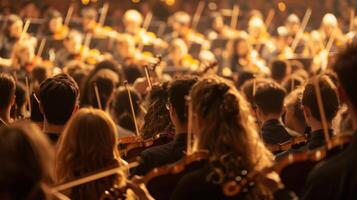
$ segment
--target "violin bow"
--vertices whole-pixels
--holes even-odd
[[[148,66],[146,65],[145,64],[144,69],[146,78],[149,86],[150,90],[152,90],[152,83],[148,70]]]
[[[29,111],[30,113],[32,112],[32,108],[30,98],[30,86],[28,76],[26,76],[25,79],[25,83],[27,92],[26,96],[26,100],[28,104]]]
[[[22,41],[25,36],[25,35],[27,32],[31,23],[31,20],[29,19],[27,19],[25,23],[22,31],[20,37],[19,41]]]
[[[104,110],[102,108],[101,98],[100,100],[99,90],[96,82],[94,82],[93,86],[94,84],[94,89],[97,102],[98,107],[100,110]]]
[[[312,11],[309,7],[306,11],[305,16],[304,14],[303,20],[301,24],[300,28],[295,37],[292,43],[292,44],[291,48],[294,53],[302,36],[305,30],[311,16],[312,12]]]
[[[318,106],[319,111],[321,120],[322,122],[322,126],[326,142],[326,144],[329,144],[330,138],[328,130],[328,125],[325,113],[323,101],[322,97],[321,92],[319,81],[319,76],[317,76],[313,81],[313,83],[316,95]]]
[[[105,22],[106,17],[109,9],[109,4],[107,1],[103,6],[102,11],[101,9],[101,14],[99,18],[98,24],[101,26],[103,26]]]
[[[150,90],[152,90],[152,83],[151,78],[149,73],[149,69],[153,70],[154,72],[156,68],[161,63],[162,59],[161,55],[156,55],[156,62],[152,63],[148,65],[144,65],[144,69],[146,78],[149,86]]]
[[[186,154],[188,155],[192,155],[193,151],[193,132],[192,128],[193,122],[193,110],[192,101],[191,97],[188,96],[185,98],[188,105],[188,124],[187,141],[187,147]]]
[[[55,193],[56,192],[65,190],[84,184],[90,182],[106,177],[116,174],[122,170],[125,170],[130,169],[139,165],[139,163],[137,162],[132,162],[127,165],[109,169],[101,172],[97,173],[81,178],[74,180],[60,185],[54,186],[56,187],[51,188],[51,193]]]
[[[44,39],[41,39],[41,41],[39,45],[39,48],[37,52],[36,57],[41,57],[42,56],[42,52],[43,52],[46,42],[46,38],[42,38]]]
[[[153,15],[152,12],[149,12],[146,16],[144,20],[142,28],[146,31],[147,31],[149,27],[152,20]],[[141,41],[138,47],[138,50],[141,52],[143,49],[144,45]]]
[[[68,27],[66,26],[68,26],[73,14],[74,8],[73,4],[71,4],[68,9],[64,22],[64,26]]]
[[[139,136],[139,130],[136,118],[136,116],[134,108],[131,94],[130,89],[129,89],[127,80],[125,80],[124,83],[125,88],[127,91],[130,105],[133,119],[134,122],[136,135]]]
[[[205,2],[201,0],[198,4],[198,5],[195,12],[192,22],[192,26],[191,27],[192,30],[196,30],[198,23],[202,14],[203,10],[205,6]]]
[[[267,28],[270,26],[275,16],[275,10],[272,8],[271,8],[268,13],[267,17],[265,21],[265,24]]]
[[[238,4],[235,4],[233,7],[231,20],[231,24],[230,25],[231,29],[235,30],[237,26],[239,14],[240,13],[240,9]]]

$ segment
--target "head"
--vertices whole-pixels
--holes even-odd
[[[288,95],[291,91],[292,91],[300,86],[302,86],[305,82],[305,80],[299,76],[294,74],[290,75],[292,76],[288,76],[288,78],[283,81],[281,85],[284,87]]]
[[[67,51],[72,54],[79,54],[80,52],[83,39],[81,34],[77,31],[75,30],[71,30],[68,34],[64,40],[64,45]]]
[[[173,132],[173,126],[170,119],[170,114],[165,105],[167,101],[168,97],[168,82],[158,85],[154,85],[148,96],[148,102],[149,108],[148,106],[147,112],[144,118],[144,122],[143,126],[142,131],[144,138],[150,138],[158,133],[165,132]]]
[[[169,111],[170,115],[170,118],[175,128],[181,127],[182,128],[186,126],[187,124],[187,107],[185,98],[189,93],[193,85],[197,82],[197,78],[195,77],[189,76],[186,76],[175,79],[169,85],[168,90],[168,94],[167,107]]]
[[[7,17],[7,21],[6,30],[5,30],[7,35],[12,38],[19,39],[21,35],[23,28],[23,22],[19,16],[15,15],[11,15]]]
[[[357,68],[356,70],[357,60],[356,56],[357,50],[357,42],[350,44],[343,50],[338,54],[337,59],[333,67],[333,68],[337,75],[339,79],[340,84],[338,86],[339,95],[342,102],[347,103],[350,111],[351,115],[355,118],[357,111],[357,94],[355,86],[355,80],[357,80]],[[357,128],[354,126],[355,130]]]
[[[266,28],[262,18],[256,16],[252,16],[249,20],[248,25],[248,32],[251,36],[255,38],[260,36],[260,35],[266,31]]]
[[[137,34],[141,27],[142,21],[143,23],[143,18],[141,14],[141,13],[136,10],[131,9],[129,10],[128,10],[124,13],[123,20],[125,28],[125,31],[130,34],[135,35]]]
[[[47,79],[41,83],[40,88],[38,92],[38,96],[40,103],[40,108],[44,116],[46,121],[50,124],[57,125],[65,125],[74,112],[77,110],[78,106],[79,89],[76,83],[73,78],[66,74],[60,74],[53,77]]]
[[[69,122],[64,131],[60,139],[57,153],[55,170],[57,183],[63,183],[99,170],[111,167],[115,167],[119,165],[119,154],[117,148],[116,126],[108,114],[103,111],[96,109],[83,108],[78,111]],[[91,194],[91,198],[99,199],[103,192],[114,184],[115,176],[104,178],[72,189],[72,197],[81,197],[87,200]]]
[[[243,166],[250,169],[262,167],[271,163],[271,156],[269,152],[264,146],[258,135],[257,128],[250,112],[248,104],[244,98],[235,88],[230,82],[218,77],[205,77],[197,82],[193,87],[190,93],[192,106],[192,117],[193,131],[198,139],[198,148],[209,150],[210,154],[214,156],[221,156],[227,154],[231,154],[236,157],[241,157],[244,161]]]
[[[5,111],[9,111],[8,109],[12,107],[10,106],[13,106],[15,102],[15,98],[16,84],[14,79],[10,75],[3,73],[1,73],[0,76],[0,97],[1,95],[0,102],[0,111],[4,112]]]
[[[233,52],[234,52],[233,54],[238,56],[239,57],[245,57],[249,55],[251,48],[249,45],[248,41],[247,40],[243,38],[240,38],[236,40],[235,41],[233,45]]]
[[[321,27],[322,31],[327,35],[325,36],[330,36],[338,27],[338,23],[337,19],[333,14],[329,13],[328,13],[326,14],[325,14],[322,20]]]
[[[23,122],[19,123],[16,123],[9,126],[0,128],[0,163],[1,161],[0,169],[1,173],[0,178],[0,199],[47,199],[44,186],[46,186],[52,178],[53,162],[53,149],[46,137],[35,125],[28,123]]]
[[[60,12],[56,10],[52,10],[52,9],[47,12],[46,20],[48,30],[44,30],[47,31],[48,31],[52,33],[56,33],[60,31],[63,26],[63,18]]]
[[[47,68],[45,67],[39,66],[35,66],[37,67],[34,67],[31,73],[32,79],[32,83],[35,91],[38,91],[40,84],[49,77],[49,72]]]
[[[99,96],[102,109],[105,110],[110,102],[112,98],[115,89],[119,82],[118,76],[112,71],[108,69],[101,69],[103,70],[98,71],[94,77],[91,80],[88,86],[89,87],[89,97],[90,105],[95,108],[99,108],[99,102],[98,102],[95,90],[95,84],[97,87]]]
[[[315,82],[319,84],[321,96],[322,98],[324,111],[325,111],[326,122],[330,124],[335,117],[339,109],[339,100],[336,87],[327,75],[319,75],[312,78],[306,85],[303,94],[302,101],[303,109],[306,121],[311,126],[312,123],[322,123],[322,119],[320,113],[317,99],[317,95],[315,91]]]
[[[94,28],[95,27],[98,16],[97,10],[93,7],[84,7],[81,12],[82,22],[82,26],[84,30],[90,30]]]
[[[271,75],[272,79],[273,79],[278,83],[282,83],[287,77],[291,72],[291,67],[289,62],[281,60],[276,60],[272,62],[271,67]]]
[[[123,73],[127,80],[129,84],[134,84],[134,83],[138,78],[143,77],[143,72],[141,70],[141,66],[135,64],[131,64],[129,65],[124,65],[122,69],[123,69]]]
[[[262,122],[266,121],[268,118],[271,119],[278,119],[282,116],[283,112],[284,101],[286,93],[285,89],[280,86],[280,85],[273,81],[266,81],[268,82],[258,83],[256,86],[256,91],[254,97],[254,101],[256,108],[257,118]]]
[[[296,35],[300,28],[300,21],[299,17],[295,14],[290,14],[287,19],[285,25],[286,26],[288,31],[290,35]]]
[[[189,14],[183,11],[179,11],[175,13],[174,14],[172,17],[172,23],[173,31],[174,31],[180,34],[180,35],[184,35],[189,31],[191,22],[191,18]]]
[[[96,95],[94,93],[93,80],[95,80],[95,77],[99,76],[104,76],[111,80],[113,83],[115,87],[117,87],[121,80],[120,78],[121,70],[119,65],[116,61],[112,60],[105,60],[101,62],[100,62],[95,65],[94,69],[92,69],[86,77],[83,83],[81,90],[81,96],[80,103],[81,101],[81,106],[87,106],[98,105],[96,101],[90,100],[92,95]],[[98,89],[101,90],[99,87],[98,85]],[[95,102],[95,104],[91,103]]]
[[[122,127],[132,131],[135,132],[135,127],[134,120],[132,116],[131,105],[130,106],[129,96],[128,92],[125,87],[119,87],[115,93],[111,105],[111,113],[113,118],[116,122],[116,123]],[[141,98],[139,94],[133,88],[129,87],[129,90],[131,95],[134,111],[136,115],[137,118],[140,114],[139,104],[141,100]]]
[[[302,102],[303,88],[298,88],[290,93],[286,98],[285,101],[285,109],[284,122],[287,127],[297,132],[302,134],[307,126],[305,119],[304,114],[302,107]]]

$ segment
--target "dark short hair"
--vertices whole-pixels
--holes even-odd
[[[333,119],[336,115],[339,109],[339,101],[338,96],[335,85],[333,83],[329,77],[325,75],[320,75],[313,77],[305,87],[303,94],[302,102],[302,106],[303,105],[309,108],[313,117],[318,120],[321,121],[321,117],[317,100],[314,83],[317,80],[319,84],[321,96],[323,101],[323,106],[325,113],[326,119],[329,121],[333,120]]]
[[[3,73],[1,73],[0,76],[0,108],[6,108],[10,103],[11,97],[15,95],[16,84],[15,83],[14,79],[10,75]]]
[[[284,103],[284,100],[286,93],[285,89],[283,88],[277,83],[273,81],[269,81],[258,84],[257,83],[256,90],[254,97],[254,104],[265,114],[275,113],[277,114],[282,112]]]
[[[168,90],[168,101],[172,106],[175,110],[178,116],[179,121],[182,123],[186,123],[187,121],[187,110],[185,97],[188,95],[193,85],[197,82],[198,78],[194,76],[185,76],[177,78],[170,83]]]
[[[129,84],[134,84],[137,78],[143,77],[143,74],[138,65],[132,64],[130,65],[124,65],[122,69],[125,77]]]
[[[41,83],[39,93],[39,99],[43,108],[45,118],[49,123],[57,125],[64,125],[70,118],[77,103],[78,98],[79,94],[79,89],[77,83],[73,79],[73,78],[66,74],[60,74],[48,79]]]
[[[290,64],[288,62],[281,60],[276,60],[272,62],[271,67],[271,76],[275,81],[279,82],[283,80],[287,74],[290,67]]]
[[[357,93],[356,89],[357,71],[357,42],[354,42],[354,43],[347,45],[347,47],[339,53],[336,60],[334,66],[333,64],[333,68],[337,75],[339,79],[340,83],[342,87],[345,91],[347,96],[351,102],[354,106],[357,106]]]

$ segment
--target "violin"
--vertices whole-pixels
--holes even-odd
[[[267,144],[266,145],[269,150],[274,153],[285,151],[286,151],[292,148],[293,146],[305,143],[307,142],[307,137],[306,135],[303,135],[295,137],[288,141],[278,144],[275,145]]]
[[[182,176],[186,173],[197,168],[202,165],[204,161],[208,159],[209,155],[207,151],[198,151],[174,163],[155,168],[148,173],[142,178],[135,181],[137,185],[138,184],[145,184],[151,195],[156,199],[169,199],[175,187]],[[104,199],[117,200],[122,199],[128,187],[124,186],[125,187],[113,187],[106,191],[104,196],[107,197]]]
[[[174,135],[173,133],[160,133],[148,139],[144,140],[143,140],[141,136],[132,136],[125,138],[119,139],[121,157],[125,160],[129,162],[136,161],[139,154],[147,148],[167,143],[173,139]]]

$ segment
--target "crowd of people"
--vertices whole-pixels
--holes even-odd
[[[197,28],[202,12],[199,6],[193,17],[183,11],[175,12],[165,25],[152,32],[153,17],[150,13],[144,16],[136,10],[127,10],[123,17],[124,29],[119,31],[104,25],[109,5],[105,3],[100,13],[93,7],[83,7],[80,22],[71,19],[71,7],[66,15],[54,10],[48,10],[40,26],[34,26],[33,20],[11,13],[1,18],[2,28],[0,39],[0,199],[12,200],[23,199],[79,199],[244,199],[248,200],[269,199],[357,199],[357,133],[357,91],[354,87],[357,79],[357,17],[351,12],[350,27],[340,27],[337,18],[331,13],[325,14],[318,30],[306,31],[312,11],[308,9],[302,19],[292,13],[283,25],[272,31],[273,11],[266,19],[258,10],[251,10],[246,29],[238,29],[236,25],[239,15],[234,7],[229,17],[218,10],[209,16],[210,22],[203,32]]]

